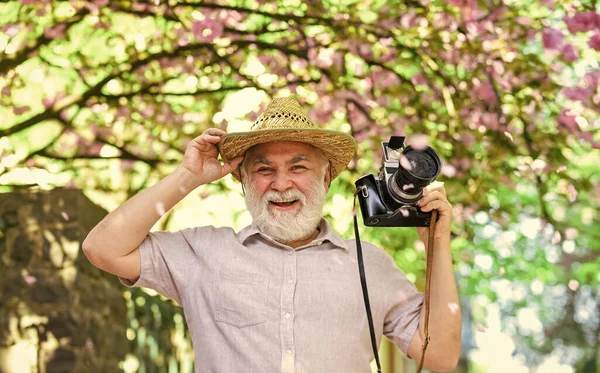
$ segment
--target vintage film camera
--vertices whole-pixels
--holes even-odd
[[[416,204],[422,196],[422,190],[440,174],[442,162],[440,158],[433,148],[427,146],[422,149],[416,149],[410,146],[404,146],[405,136],[391,136],[390,141],[382,143],[383,151],[383,164],[376,177],[371,174],[362,176],[355,183],[365,226],[397,227],[412,227],[429,226],[432,212],[423,212]]]

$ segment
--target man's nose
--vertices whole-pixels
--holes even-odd
[[[271,188],[278,191],[282,192],[292,187],[293,185],[292,180],[288,174],[286,173],[277,173],[271,185]]]

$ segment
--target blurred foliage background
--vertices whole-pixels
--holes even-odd
[[[354,181],[362,175],[376,172],[381,164],[381,141],[392,135],[425,135],[444,160],[442,176],[455,212],[453,249],[460,292],[473,320],[465,339],[465,352],[472,372],[600,372],[600,234],[597,230],[600,200],[600,89],[600,7],[595,1],[453,0],[380,1],[376,0],[271,1],[237,0],[77,1],[24,0],[0,2],[0,187],[2,192],[25,188],[80,188],[91,199],[109,211],[171,172],[181,159],[187,142],[210,126],[231,131],[246,130],[272,97],[296,95],[317,123],[353,134],[359,143],[358,155],[332,186],[324,212],[337,232],[350,239]],[[163,301],[146,291],[127,292],[131,326],[127,333],[133,344],[148,349],[144,354],[136,349],[122,367],[129,371],[190,371],[191,348],[181,312],[164,309]],[[250,222],[239,185],[229,176],[191,194],[160,221],[156,228],[173,230],[195,225],[231,225],[238,230]],[[361,228],[362,237],[388,251],[417,286],[423,288],[424,246],[412,230]],[[165,355],[155,352],[172,342],[184,346]],[[175,339],[155,334],[166,325],[175,332]]]

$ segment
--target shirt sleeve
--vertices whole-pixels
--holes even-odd
[[[397,266],[391,257],[386,254],[386,263],[382,265],[387,289],[387,312],[385,316],[383,332],[385,336],[389,339],[407,355],[409,345],[419,325],[419,319],[424,299],[424,294],[418,291],[414,285]]]
[[[164,231],[149,233],[139,247],[141,266],[140,277],[135,281],[118,277],[122,284],[129,287],[144,287],[149,288],[168,298],[175,300],[178,304],[182,305],[183,288],[192,273],[195,255],[194,248],[196,229],[188,229],[176,232],[168,232]]]

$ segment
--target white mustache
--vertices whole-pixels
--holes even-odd
[[[267,204],[270,202],[290,202],[295,200],[299,200],[303,204],[305,204],[305,200],[306,198],[304,194],[297,190],[291,189],[283,192],[275,191],[269,191],[264,194],[262,198],[263,203]]]

